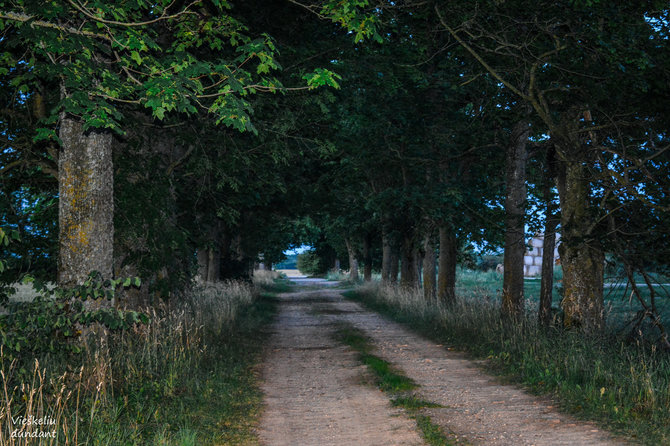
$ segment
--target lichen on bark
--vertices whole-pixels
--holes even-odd
[[[58,281],[60,286],[71,287],[83,283],[91,271],[98,271],[105,278],[111,277],[113,270],[113,192],[112,135],[106,132],[96,131],[84,132],[82,123],[74,118],[66,117],[61,120],[59,136],[63,144],[59,156],[59,248]]]
[[[564,325],[569,328],[577,327],[586,332],[597,332],[604,327],[603,279],[604,271],[604,253],[595,235],[590,201],[591,189],[586,165],[579,161],[569,161],[564,163],[559,180],[559,193],[561,204],[561,217],[562,237],[559,252],[563,269],[563,280],[564,296],[561,304],[564,315]]]

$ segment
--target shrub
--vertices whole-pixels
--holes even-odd
[[[477,269],[485,272],[491,270],[496,270],[497,265],[503,263],[503,255],[480,255],[477,261]]]
[[[327,272],[328,267],[324,259],[321,258],[315,250],[309,250],[298,255],[297,262],[298,270],[305,275],[312,276],[324,274]]]

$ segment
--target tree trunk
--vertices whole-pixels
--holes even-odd
[[[447,303],[452,303],[456,300],[455,291],[456,271],[457,261],[457,252],[458,252],[456,239],[447,226],[440,226],[439,231],[439,236],[440,240],[439,251],[438,282],[438,299]]]
[[[391,250],[390,260],[389,279],[389,284],[393,285],[397,284],[398,280],[399,268],[399,251],[398,246],[392,245]]]
[[[541,278],[540,297],[538,316],[540,325],[547,327],[552,323],[552,309],[554,273],[554,255],[556,239],[556,229],[559,222],[556,207],[553,203],[552,185],[555,178],[555,151],[553,147],[549,147],[547,153],[544,180],[543,194],[546,202],[546,212],[543,245],[543,252]]]
[[[416,251],[413,245],[413,238],[409,236],[405,236],[403,239],[401,258],[400,285],[405,288],[416,288],[418,284],[418,279],[416,263]]]
[[[423,272],[423,284],[424,296],[427,300],[431,300],[435,299],[436,293],[436,254],[433,242],[432,234],[429,233],[425,238],[424,243]]]
[[[504,317],[518,318],[524,313],[524,269],[525,239],[524,222],[526,195],[526,168],[527,152],[526,148],[529,132],[528,122],[520,121],[514,126],[506,154],[505,236],[502,305],[501,309]]]
[[[227,243],[229,245],[227,238],[222,233],[221,227],[218,223],[210,226],[210,228],[207,232],[206,246],[197,250],[198,269],[198,273],[203,282],[215,282],[221,280],[221,263],[224,256],[222,252],[223,245]]]
[[[215,282],[220,280],[221,264],[221,254],[220,250],[209,247],[207,248],[202,248],[197,250],[198,268],[198,272],[203,282]]]
[[[208,261],[207,282],[215,282],[220,280],[220,275],[221,265],[220,263],[221,259],[221,255],[219,249],[209,248],[208,251]]]
[[[198,267],[198,276],[203,283],[207,281],[209,266],[208,268],[209,257],[207,248],[199,248],[196,252]]]
[[[113,273],[113,240],[114,232],[112,135],[106,132],[96,131],[84,133],[82,123],[70,117],[63,117],[59,135],[62,142],[62,150],[59,156],[59,239],[58,282],[60,286],[70,287],[84,283],[90,271],[97,271],[105,278],[111,278]],[[107,302],[86,300],[87,306],[91,308],[107,305]]]
[[[367,233],[364,239],[364,260],[365,264],[364,269],[364,281],[369,283],[372,279],[372,263],[371,246],[372,242],[371,238],[372,238],[371,234]]]
[[[604,252],[592,235],[593,229],[592,213],[589,205],[590,197],[590,186],[587,168],[580,161],[568,161],[563,164],[563,169],[559,177],[559,194],[561,205],[561,226],[562,238],[559,250],[563,272],[563,281],[564,297],[561,304],[564,312],[564,326],[569,327],[578,327],[587,332],[595,332],[601,330],[604,325],[603,283],[604,269]]]
[[[358,281],[359,277],[358,272],[358,263],[355,251],[350,239],[349,238],[345,238],[346,245],[349,259],[349,265],[350,271],[349,276],[349,280],[354,281]]]
[[[555,244],[556,238],[556,229],[558,220],[548,207],[544,233],[541,278],[539,316],[540,325],[549,326],[552,321],[551,306],[553,298],[554,257]]]
[[[423,263],[424,254],[423,256],[423,247],[419,248],[416,248],[414,253],[415,263],[414,270],[414,274],[416,278],[416,287],[421,289],[422,285]]]
[[[382,235],[382,269],[381,273],[382,285],[389,285],[391,282],[391,271],[392,251],[390,238],[386,232],[384,231]]]

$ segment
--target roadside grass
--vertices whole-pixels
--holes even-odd
[[[110,332],[102,349],[89,349],[78,355],[51,354],[1,365],[0,385],[3,396],[0,406],[0,445],[174,445],[257,444],[254,429],[261,405],[261,395],[254,373],[266,335],[262,329],[274,316],[274,303],[268,296],[262,297],[251,285],[238,282],[226,282],[195,289],[175,301],[150,310],[151,321],[145,325],[137,325],[124,332]],[[12,437],[11,432],[38,434],[45,429],[37,425],[11,421],[18,416],[53,419],[56,438]]]
[[[423,400],[411,392],[419,387],[415,382],[393,367],[386,361],[371,353],[373,347],[369,339],[363,332],[352,325],[341,321],[335,335],[337,340],[351,347],[359,353],[359,359],[374,375],[376,385],[391,397],[392,406],[403,408],[408,415],[415,420],[423,438],[430,446],[449,446],[462,443],[455,442],[437,425],[432,422],[429,416],[423,413],[422,409],[440,407],[440,405]]]
[[[275,271],[255,270],[253,274],[252,280],[255,286],[271,293],[282,293],[291,291],[292,285],[289,279],[285,275]]]
[[[349,275],[344,273],[341,271],[333,271],[331,270],[326,273],[324,277],[326,281],[340,281],[338,282],[346,281],[349,279]]]
[[[522,383],[535,393],[551,395],[567,410],[582,418],[594,420],[641,443],[652,445],[670,444],[670,356],[643,342],[628,342],[620,334],[610,331],[599,337],[585,338],[579,333],[555,328],[545,329],[537,325],[535,314],[530,314],[519,324],[507,324],[501,319],[499,303],[496,298],[467,296],[450,307],[434,301],[426,301],[420,291],[383,288],[377,283],[362,285],[344,295],[407,325],[426,336],[455,349],[469,352],[474,358],[487,358],[490,370],[514,382]]]

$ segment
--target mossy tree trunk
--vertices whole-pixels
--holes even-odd
[[[456,237],[448,226],[442,225],[439,229],[439,259],[438,272],[437,295],[439,300],[448,303],[453,303],[455,300],[455,285],[458,247]]]
[[[74,118],[65,116],[61,121],[59,134],[62,144],[58,162],[59,172],[59,239],[58,282],[60,286],[70,287],[84,283],[90,271],[97,271],[105,278],[111,278],[113,273],[114,208],[113,203],[114,194],[112,148],[112,134],[102,131],[84,132],[82,122]],[[92,307],[105,305],[102,301],[87,304]]]
[[[501,310],[504,317],[518,318],[524,313],[524,268],[525,240],[524,221],[526,197],[526,176],[527,144],[529,133],[529,124],[523,120],[514,126],[506,152],[506,162],[505,166],[506,174],[505,226],[503,289]]]
[[[587,332],[595,332],[601,330],[604,325],[603,283],[604,269],[604,252],[598,241],[594,236],[594,218],[590,203],[591,193],[588,170],[584,163],[575,159],[569,159],[563,163],[558,183],[561,208],[561,219],[562,237],[559,249],[563,271],[563,282],[564,296],[561,304],[564,314],[564,326],[569,327],[578,327]]]

